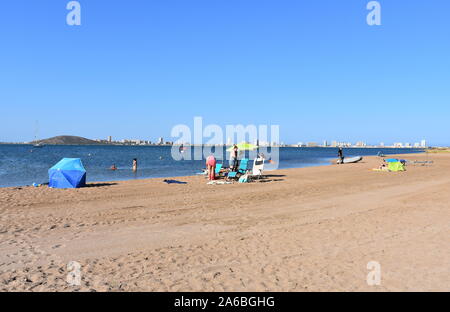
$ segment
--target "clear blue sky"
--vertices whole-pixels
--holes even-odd
[[[194,116],[203,116],[205,124],[279,124],[281,132],[281,140],[288,143],[329,140],[352,141],[364,140],[370,143],[413,142],[426,139],[432,144],[450,144],[449,130],[450,100],[450,0],[382,0],[382,26],[367,26],[367,0],[81,0],[83,25],[76,27],[66,26],[67,0],[4,0],[0,9],[0,141],[28,141],[34,137],[35,120],[39,120],[41,138],[64,134],[80,135],[90,138],[137,138],[154,140],[160,136],[169,137],[172,126],[181,123],[191,125]]]

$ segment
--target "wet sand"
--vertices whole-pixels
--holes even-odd
[[[434,164],[409,166],[406,172],[392,173],[371,171],[380,164],[378,157],[366,157],[362,163],[273,171],[261,182],[226,185],[207,185],[204,176],[176,178],[188,184],[165,184],[162,179],[155,179],[91,184],[86,188],[71,190],[26,187],[0,189],[0,291],[301,291],[450,291],[450,153],[402,155],[407,160],[433,160]],[[367,285],[368,261],[377,261],[381,266],[381,285],[372,286]],[[66,282],[70,260],[81,264],[81,286],[71,286]]]

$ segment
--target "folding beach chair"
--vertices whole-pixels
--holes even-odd
[[[252,178],[258,178],[258,179],[262,177],[262,175],[264,168],[264,158],[255,158],[254,163],[253,161],[252,175],[251,173]]]
[[[248,163],[249,159],[242,159],[240,162],[239,166],[237,170],[238,171],[229,172],[227,176],[229,178],[236,178],[238,174],[245,174],[247,171]]]
[[[223,164],[216,164],[215,173],[216,175],[220,176],[220,172],[222,168]]]

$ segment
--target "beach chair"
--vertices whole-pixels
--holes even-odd
[[[245,174],[247,171],[249,159],[242,159],[239,166],[238,171],[241,174]]]
[[[252,178],[256,178],[258,179],[262,177],[262,175],[264,168],[264,158],[255,158],[253,165],[251,176]]]
[[[228,173],[227,178],[237,178],[237,175],[240,174],[245,174],[247,171],[248,163],[249,159],[242,159],[240,162],[239,166],[237,170],[238,171],[233,171]]]
[[[216,164],[215,173],[217,176],[220,176],[220,174],[223,164]]]

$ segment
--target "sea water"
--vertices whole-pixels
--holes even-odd
[[[71,158],[81,158],[87,172],[87,182],[111,181],[161,177],[188,176],[198,174],[205,165],[205,160],[186,160],[176,161],[171,157],[171,146],[114,146],[110,145],[80,146],[65,146],[49,145],[42,148],[34,148],[30,145],[0,145],[0,187],[19,186],[30,185],[34,183],[42,184],[48,182],[48,169],[64,157]],[[298,168],[302,167],[328,165],[330,161],[337,158],[337,148],[300,148],[284,147],[279,149],[279,159],[267,169],[275,165],[279,168]],[[379,152],[386,154],[402,154],[419,152],[422,150],[414,149],[370,148],[349,148],[344,150],[345,157],[375,155]],[[135,173],[131,170],[133,158],[138,158],[138,171]],[[113,171],[108,169],[114,164],[119,170]],[[223,149],[223,156],[228,153]],[[224,161],[226,167],[229,161]]]

